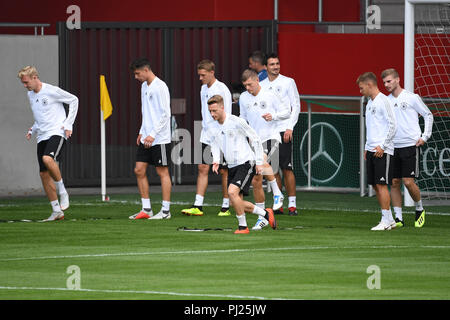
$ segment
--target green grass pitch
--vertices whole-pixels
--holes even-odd
[[[73,196],[65,220],[54,222],[35,222],[48,217],[51,209],[44,197],[0,199],[0,299],[45,299],[101,299],[193,300],[324,299],[432,299],[450,299],[450,207],[427,207],[426,225],[420,229],[414,227],[414,216],[410,207],[404,215],[405,228],[385,232],[374,232],[369,229],[378,223],[380,216],[376,198],[361,198],[355,194],[343,194],[298,192],[297,203],[299,216],[277,215],[279,230],[266,229],[245,235],[233,235],[238,223],[235,216],[217,217],[222,196],[216,192],[208,192],[205,198],[204,217],[187,217],[179,212],[193,201],[194,193],[172,193],[171,219],[160,221],[130,221],[127,217],[140,209],[139,195],[113,195],[110,202],[101,202],[98,196]],[[151,196],[154,212],[160,209],[160,193]],[[179,227],[196,228],[219,228],[223,230],[198,231],[179,231]],[[255,223],[257,216],[247,213],[249,228]],[[67,273],[69,266],[77,266],[79,273]],[[79,290],[72,288],[74,283],[79,283]],[[72,282],[75,275],[80,282]]]

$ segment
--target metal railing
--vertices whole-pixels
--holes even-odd
[[[45,35],[44,34],[44,28],[46,27],[50,27],[50,24],[46,23],[0,23],[0,27],[13,28],[34,28],[34,35],[37,36],[38,34],[38,28],[40,28],[41,32],[41,36]]]

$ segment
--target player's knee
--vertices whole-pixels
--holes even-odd
[[[401,180],[397,178],[393,178],[395,179],[392,179],[391,188],[398,189],[396,188],[400,188],[400,186]]]
[[[415,184],[414,179],[410,178],[406,178],[408,179],[403,179],[403,183],[405,187],[409,189],[410,188],[414,186]]]
[[[257,187],[261,185],[262,185],[262,177],[263,179],[262,175],[256,175],[258,176],[254,176],[254,178],[252,180],[252,185],[253,187]]]
[[[54,159],[50,156],[44,155],[42,158],[43,163],[48,167],[50,165],[54,162]]]
[[[134,170],[135,175],[138,177],[143,177],[141,176],[145,175],[146,171],[144,168],[136,166]]]
[[[235,187],[232,185],[231,184],[229,189],[228,187],[228,193],[229,197],[232,202],[236,200],[235,199],[239,198],[239,194],[240,192],[239,188]]]
[[[199,175],[208,175],[209,171],[209,165],[205,164],[199,164],[198,167],[198,171]]]

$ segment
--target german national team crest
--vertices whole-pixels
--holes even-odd
[[[406,110],[408,108],[408,104],[406,102],[402,102],[400,105],[400,106],[402,110]]]
[[[265,109],[267,107],[267,103],[265,101],[261,101],[260,104],[261,109]]]
[[[41,101],[41,102],[43,106],[47,106],[49,101],[48,102],[48,98],[47,97],[43,97]]]

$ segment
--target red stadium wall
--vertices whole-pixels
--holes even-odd
[[[368,71],[374,72],[378,77],[383,70],[390,67],[396,68],[403,79],[403,35],[393,34],[376,35],[356,34],[322,34],[287,32],[279,33],[279,55],[282,63],[281,68],[284,74],[295,78],[300,92],[304,94],[349,95],[359,95],[359,90],[355,82],[359,74]],[[383,89],[382,83],[379,89]]]
[[[279,25],[278,44],[280,57],[282,61],[282,72],[295,78],[301,92],[306,94],[351,95],[360,95],[354,82],[359,73],[369,70],[379,74],[382,69],[391,66],[396,67],[403,75],[403,35],[328,34],[314,33],[314,26]],[[35,2],[0,1],[0,22],[22,22],[51,23],[51,27],[46,29],[46,34],[56,34],[56,22],[67,20],[66,8],[73,3],[81,7],[81,21],[200,21],[223,20],[273,20],[273,0],[249,0],[245,1],[235,0],[191,0],[153,1],[137,0],[129,2],[120,0],[77,1],[69,0],[54,1],[50,0]],[[318,21],[318,0],[279,0],[279,21]],[[323,21],[360,21],[360,0],[323,0]]]
[[[206,21],[229,20],[271,20],[274,16],[274,0],[248,0],[244,1],[238,0],[172,0],[168,1],[150,0],[135,0],[131,1],[115,0],[98,0],[94,1],[86,0],[62,0],[58,1],[50,0],[43,0],[39,1],[0,1],[0,22],[15,22],[50,23],[51,27],[46,30],[46,34],[56,34],[56,21],[64,21],[70,16],[66,12],[67,7],[73,4],[80,6],[82,21]],[[318,0],[278,0],[279,21],[318,21]],[[323,0],[323,21],[359,21],[360,13],[360,0]]]

